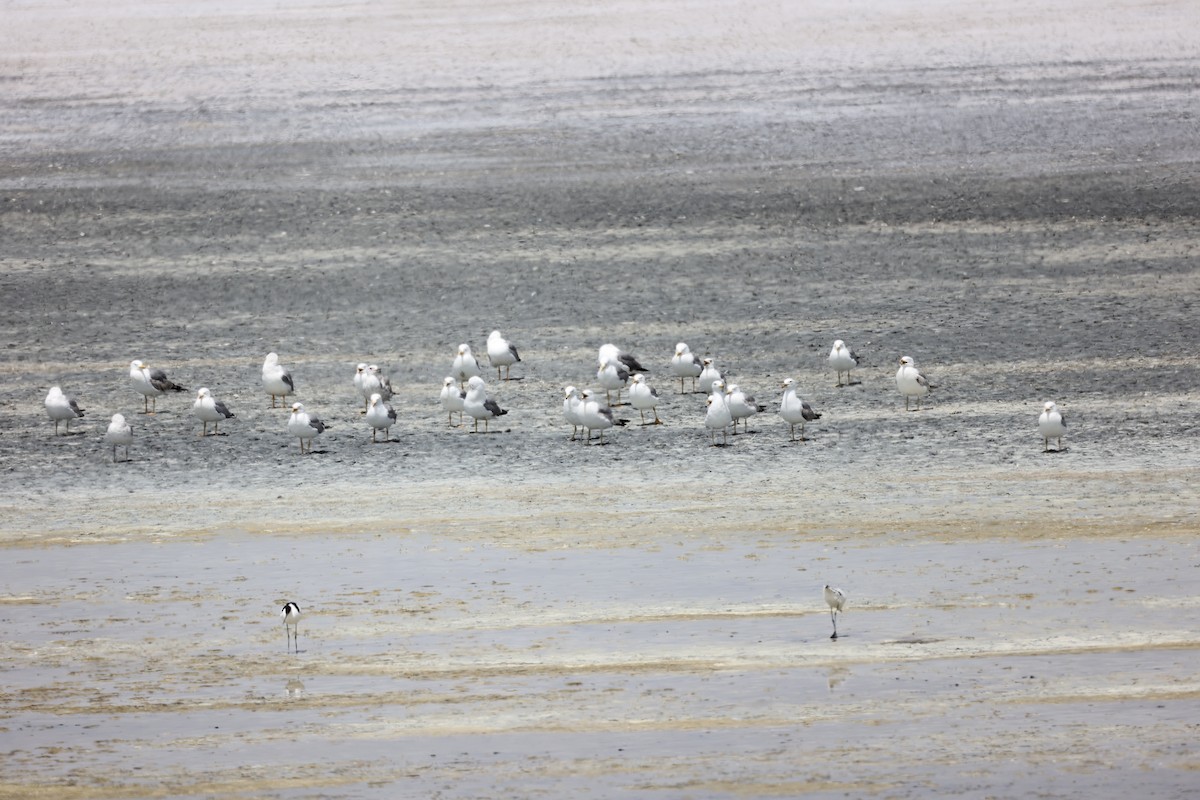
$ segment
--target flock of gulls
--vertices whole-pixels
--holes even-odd
[[[622,405],[621,392],[627,392],[627,405],[638,411],[642,425],[663,425],[657,409],[659,394],[646,377],[649,372],[634,356],[611,343],[599,347],[595,388],[564,387],[562,412],[566,422],[572,426],[571,440],[604,443],[604,431],[631,421],[615,416],[613,406]],[[495,330],[487,337],[487,368],[464,342],[458,347],[438,397],[450,425],[462,424],[464,416],[472,418],[472,432],[509,413],[488,395],[483,375],[494,368],[498,381],[511,380],[510,369],[521,361],[517,348]],[[711,445],[727,445],[730,428],[736,436],[739,424],[745,429],[751,417],[769,408],[724,376],[710,357],[698,358],[684,342],[677,345],[669,363],[669,373],[684,393],[690,380],[691,391],[707,395],[703,426],[709,431]],[[391,382],[377,365],[358,364],[352,382],[363,403],[362,414],[375,442],[380,431],[387,442],[398,415],[388,401],[395,395]],[[135,359],[130,363],[129,378],[133,389],[143,397],[144,414],[155,415],[157,399],[167,393],[188,391],[170,379],[165,372]],[[789,377],[782,382],[777,414],[789,425],[791,441],[804,441],[805,424],[822,417],[799,393],[797,383]],[[936,388],[908,356],[902,356],[895,377],[897,391],[904,397],[906,410],[921,411],[923,399]],[[262,369],[262,386],[274,409],[297,392],[295,380],[273,351],[266,356]],[[299,453],[311,453],[313,440],[329,427],[299,401],[291,403],[285,430],[299,441]],[[200,387],[193,403],[193,415],[202,423],[201,436],[219,433],[220,423],[236,415],[206,387]],[[44,401],[57,435],[63,422],[69,434],[70,422],[85,415],[77,400],[53,385]],[[1046,402],[1037,424],[1046,452],[1054,439],[1060,451],[1067,424],[1054,401]],[[835,341],[827,359],[840,387],[850,383],[852,371],[860,365],[860,357],[840,339]],[[134,433],[125,415],[114,413],[104,438],[116,461],[118,449],[123,449],[126,461]]]

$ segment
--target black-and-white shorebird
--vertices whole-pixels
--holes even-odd
[[[262,370],[262,381],[264,389],[271,396],[272,408],[276,407],[276,398],[283,400],[295,391],[295,385],[292,375],[287,369],[280,365],[277,353],[271,351],[265,358]]]
[[[1050,452],[1049,445],[1050,439],[1057,439],[1056,451],[1063,451],[1062,438],[1066,433],[1067,428],[1065,419],[1054,401],[1046,401],[1038,421],[1038,429],[1044,441],[1044,452]]]
[[[214,424],[214,435],[219,435],[219,422],[225,419],[232,418],[236,415],[227,408],[224,403],[214,398],[207,387],[201,387],[197,393],[197,397],[193,405],[193,414],[203,422],[201,437],[208,436],[207,427],[210,422]]]
[[[116,455],[118,447],[124,447],[125,462],[129,460],[128,449],[133,440],[132,428],[123,415],[118,413],[113,415],[105,434],[105,442],[113,447],[113,462],[117,461]]]
[[[906,411],[910,410],[910,400],[916,397],[916,410],[920,412],[922,405],[922,398],[929,393],[931,389],[936,388],[917,368],[913,359],[908,356],[900,357],[900,366],[896,375],[897,388],[905,398],[906,404]]]
[[[295,603],[291,601],[287,601],[281,608],[280,615],[284,625],[288,643],[289,653],[291,650],[294,639],[296,652],[298,652],[298,625],[301,615],[300,607]]]
[[[834,588],[826,584],[824,587],[824,599],[830,609],[833,628],[833,632],[830,638],[837,639],[838,635],[836,623],[836,614],[844,611],[844,605],[846,597],[844,592],[838,588]]]
[[[801,427],[801,434],[800,441],[805,441],[804,431],[806,423],[820,418],[821,414],[815,411],[809,403],[798,396],[794,380],[789,377],[782,382],[783,392],[779,413],[790,426],[791,436],[791,441],[796,441],[795,428],[798,423]]]
[[[64,394],[59,386],[52,386],[45,399],[44,404],[48,415],[55,425],[55,435],[58,435],[60,422],[66,421],[66,433],[70,433],[70,422],[74,419],[85,416],[85,410],[79,407],[76,400],[73,396]]]
[[[485,424],[485,433],[488,432],[488,424],[490,420],[507,414],[507,410],[501,408],[495,400],[490,399],[487,395],[486,385],[482,378],[477,375],[471,377],[467,384],[466,394],[463,400],[463,412],[474,419],[474,427],[473,432],[478,432],[478,422],[482,420]]]
[[[186,391],[186,388],[171,381],[162,369],[152,369],[139,360],[133,360],[130,364],[129,376],[134,388],[144,396],[144,414],[156,414],[156,398],[168,392],[177,392]]]
[[[837,372],[837,387],[843,386],[841,374],[845,373],[847,386],[851,384],[851,370],[859,365],[860,361],[859,356],[845,344],[843,340],[839,339],[834,342],[828,358],[829,365]]]
[[[396,422],[397,416],[395,410],[383,400],[381,394],[375,392],[371,397],[365,419],[372,430],[372,442],[375,443],[378,430],[385,430],[385,441],[390,441],[390,427]]]
[[[501,367],[504,368],[504,380],[510,380],[510,369],[512,365],[522,361],[515,346],[503,337],[499,330],[493,330],[487,339],[486,348],[490,363],[497,371],[497,381],[501,380]]]
[[[301,402],[292,403],[292,412],[287,425],[288,432],[300,440],[300,454],[311,453],[312,440],[328,428],[317,416],[308,413]]]
[[[632,376],[629,388],[629,398],[630,404],[639,411],[642,425],[659,425],[664,424],[657,414],[658,394],[656,390],[648,384],[643,374],[639,373]],[[647,423],[644,417],[644,410],[652,410],[654,417],[652,422]]]
[[[696,381],[703,371],[703,364],[699,357],[692,353],[686,343],[681,342],[676,344],[676,349],[670,364],[670,371],[672,375],[680,379],[680,393],[684,392],[685,379],[690,378],[692,383],[692,391],[697,392]]]

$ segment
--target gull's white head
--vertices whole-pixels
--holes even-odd
[[[845,345],[843,340],[838,339],[833,343],[833,347],[835,350],[839,350],[843,349]]]
[[[458,355],[462,356],[471,353],[470,348],[468,344],[464,343],[459,345],[458,350]]]
[[[269,352],[265,358],[264,363],[264,367],[276,366],[279,359],[277,353],[273,352]]]
[[[63,394],[59,386],[52,386],[48,393],[48,398],[53,398],[62,396]]]
[[[645,382],[644,376],[640,373],[636,373],[631,378],[632,382],[636,384],[641,384]]]
[[[1056,404],[1053,400],[1045,402],[1043,407],[1045,412],[1049,412],[1056,409]]]
[[[899,363],[904,366],[908,366],[909,367],[914,366],[914,360],[910,357],[904,356],[899,359]]]
[[[356,368],[356,372],[361,374],[367,370],[367,365],[364,363],[359,363]]]
[[[454,378],[450,376],[446,376],[443,381],[443,386],[448,387],[453,386],[456,382]]]
[[[677,356],[681,356],[689,352],[689,346],[685,343],[681,342],[676,345],[675,353]]]
[[[493,330],[488,337],[489,341],[493,341],[503,338],[499,330]]]
[[[294,414],[302,412],[304,408],[301,402],[296,402],[292,404],[291,409]]]
[[[589,389],[585,389],[582,394],[582,398],[586,401],[591,399],[594,395],[593,390]]]
[[[130,364],[131,368],[137,370],[142,370],[146,368],[146,365],[140,360],[135,359]]]
[[[718,379],[712,382],[712,388],[713,392],[718,392],[724,389],[725,385],[723,381]]]
[[[370,400],[370,405],[373,407],[382,402],[382,398],[380,394],[376,393],[371,395]]]
[[[376,365],[372,364],[367,367],[368,371],[373,374],[379,374],[380,368]]]
[[[578,391],[576,387],[572,386],[567,386],[563,388],[564,399],[569,399],[576,395],[577,395]]]
[[[197,392],[197,399],[202,399],[210,395],[210,390],[206,387],[200,387]]]
[[[713,358],[706,358],[702,359],[702,364],[706,367],[707,367],[711,366],[713,362]]]
[[[784,379],[781,385],[785,389],[790,388],[794,383],[794,381],[791,377]]]
[[[472,376],[467,383],[468,388],[483,389],[486,387],[485,383],[481,377],[477,376]]]
[[[111,424],[119,427],[125,425],[125,418],[122,414],[118,413],[113,415],[111,420]]]
[[[725,389],[726,394],[729,395],[739,390],[739,386],[735,383],[731,383],[726,386]],[[716,389],[716,383],[721,383],[719,381],[713,384]]]

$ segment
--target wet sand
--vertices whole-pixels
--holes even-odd
[[[869,4],[797,10],[709,3],[571,8],[520,2],[422,11],[358,5],[17,7],[0,35],[0,212],[4,350],[0,352],[0,655],[0,797],[660,797],[1187,796],[1197,787],[1198,439],[1196,58],[1189,41],[1200,15],[1187,4]],[[573,442],[561,416],[561,387],[594,385],[595,348],[613,340],[649,364],[665,426],[626,425],[595,446]],[[489,391],[509,412],[485,436],[450,427],[435,398],[459,341],[480,352],[493,327],[517,343],[524,360]],[[679,394],[665,367],[678,340],[708,355],[771,408],[726,447],[710,447],[701,394]],[[263,355],[273,349],[295,373],[298,398],[331,425],[304,458],[258,383]],[[398,387],[391,441],[373,445],[350,381],[356,362],[380,363]],[[133,357],[161,367],[191,391],[162,398],[149,417],[125,377]],[[823,416],[794,444],[775,412],[782,379],[793,376]],[[923,412],[905,413],[892,376],[907,353],[939,384]],[[196,387],[208,386],[238,414],[205,439],[189,410]],[[57,382],[89,413],[56,438],[41,401]],[[1063,452],[1044,453],[1034,423],[1047,398],[1070,415]],[[134,421],[131,461],[114,463],[100,435],[116,411]],[[864,356],[851,386],[838,388],[824,359],[836,337]],[[277,609],[288,598],[303,607],[298,653],[287,652]],[[828,582],[850,595],[835,641],[820,591]]]

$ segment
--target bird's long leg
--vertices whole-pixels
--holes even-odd
[[[639,412],[641,420],[641,424],[644,426],[646,423],[644,417],[644,411],[641,409],[639,409]]]
[[[656,407],[652,409],[654,412],[655,417],[654,424],[664,424],[658,416],[657,413]]]

